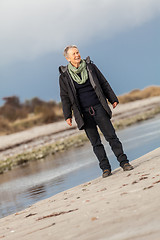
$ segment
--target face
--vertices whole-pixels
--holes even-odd
[[[68,50],[68,53],[66,59],[70,62],[71,62],[72,65],[76,67],[78,67],[81,61],[81,57],[78,49],[76,48],[72,48]]]

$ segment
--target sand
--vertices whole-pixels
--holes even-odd
[[[159,240],[160,238],[160,152],[159,148],[133,161],[134,170],[125,172],[120,168],[113,171],[113,175],[104,179],[100,177],[94,180],[60,193],[48,199],[43,200],[22,211],[0,219],[0,239],[11,240],[30,240],[34,239],[43,240],[76,240],[138,240]]]

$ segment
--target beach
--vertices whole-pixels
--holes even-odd
[[[21,211],[0,219],[0,239],[12,240],[17,238],[22,240],[39,239],[49,240],[50,239],[70,239],[90,239],[95,240],[100,239],[119,240],[140,239],[151,240],[149,239],[159,240],[160,229],[159,231],[160,211],[159,195],[160,177],[159,169],[160,161],[160,147],[131,162],[134,167],[133,171],[125,172],[120,168],[115,169],[110,177],[104,179],[100,177],[67,190],[59,193],[49,198],[40,201]],[[62,143],[68,139],[69,143],[72,137],[74,140],[70,147],[76,146],[76,144],[84,144],[80,140],[81,131],[78,130],[74,121],[72,128],[68,127],[64,121],[60,122],[41,126],[25,131],[6,136],[1,136],[0,147],[1,151],[0,154],[2,163],[9,156],[13,157],[19,154],[33,151],[37,148],[47,147],[58,141]],[[126,120],[126,118],[132,118],[141,113],[146,114],[146,112],[150,113],[154,108],[159,107],[160,97],[154,97],[154,98],[137,101],[132,103],[119,105],[117,109],[113,111],[113,122]],[[60,143],[63,152],[67,150]]]
[[[0,100],[0,240],[160,240],[160,103],[160,91],[159,70],[160,54],[158,54],[160,34],[158,30],[160,25],[160,1],[113,1],[109,0],[105,1],[34,1],[4,0],[0,6],[1,53],[0,68],[1,95]]]
[[[4,136],[0,136],[0,173],[10,170],[14,167],[27,163],[27,162],[36,160],[43,159],[50,154],[55,155],[57,152],[66,151],[69,147],[82,146],[87,139],[83,131],[78,131],[74,120],[72,127],[68,126],[64,120],[46,125],[39,126],[23,131]],[[160,96],[156,96],[158,97],[154,97],[118,105],[116,109],[113,109],[113,116],[112,121],[116,129],[120,129],[125,127],[147,119],[153,117],[160,112]]]
[[[159,240],[160,231],[159,227],[160,217],[160,204],[159,200],[160,194],[159,190],[160,182],[160,175],[159,171],[160,165],[160,148],[159,148],[133,161],[134,170],[125,173],[120,167],[113,171],[113,175],[104,179],[100,177],[94,180],[90,181],[58,194],[50,198],[39,202],[22,211],[16,213],[1,219],[0,220],[0,239],[8,239],[6,240],[19,239],[25,240],[32,239],[43,239],[47,240],[52,239],[84,239],[96,239],[123,240],[132,239]]]

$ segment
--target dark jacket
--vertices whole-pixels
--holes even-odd
[[[68,71],[67,66],[60,66],[59,69],[60,75],[59,79],[60,89],[60,93],[62,104],[65,121],[69,118],[72,118],[72,109],[74,114],[75,120],[79,129],[83,129],[84,125],[83,115],[81,111],[80,105],[76,94],[76,90],[72,79]],[[86,61],[88,73],[91,84],[95,91],[98,97],[101,104],[108,114],[110,118],[112,117],[112,113],[108,105],[107,98],[112,105],[114,102],[118,102],[118,100],[115,94],[107,81],[100,71],[96,66],[96,65],[91,62],[89,57],[87,57],[85,61]]]

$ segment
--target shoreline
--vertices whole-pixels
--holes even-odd
[[[6,160],[0,160],[0,174],[2,174],[13,169],[14,168],[28,163],[28,162],[41,160],[50,155],[55,156],[59,153],[62,152],[66,151],[71,148],[74,147],[78,147],[83,146],[88,139],[83,131],[78,133],[74,133],[73,135],[64,137],[65,138],[55,141],[54,143],[45,145],[35,149],[31,151],[26,151],[25,153],[21,153],[5,159]],[[138,122],[147,120],[152,118],[157,115],[155,113],[155,115],[150,114],[153,112],[148,112],[144,115],[145,114],[135,116],[134,118],[130,118],[117,121],[113,124],[116,130],[120,130],[128,126],[134,125]],[[157,114],[159,114],[159,110],[158,112]]]
[[[85,240],[101,240],[106,239],[110,240],[139,239],[151,240],[149,239],[159,240],[160,231],[159,227],[160,215],[159,189],[160,183],[160,175],[159,171],[160,165],[160,147],[149,153],[131,162],[134,167],[133,171],[125,172],[120,168],[115,169],[109,177],[104,179],[101,177],[77,186],[60,193],[49,198],[38,202],[26,209],[16,213],[0,219],[0,238],[10,240],[16,239],[30,240],[28,239],[50,240],[53,236],[56,240],[61,239],[66,240],[70,239]]]
[[[5,140],[0,143],[0,174],[1,174],[17,166],[25,164],[28,162],[43,159],[49,155],[53,156],[60,152],[65,151],[71,147],[75,147],[82,146],[88,139],[83,131],[78,131],[78,130],[74,121],[71,129],[64,121],[39,127],[22,132],[6,136],[1,136],[0,139]],[[152,118],[160,113],[160,97],[155,97],[150,99],[140,100],[127,104],[121,104],[119,108],[113,113],[113,124],[116,130],[118,130],[136,123],[142,121]],[[146,103],[149,101],[150,105]],[[142,107],[137,109],[138,106]],[[143,108],[143,111],[140,109]]]

